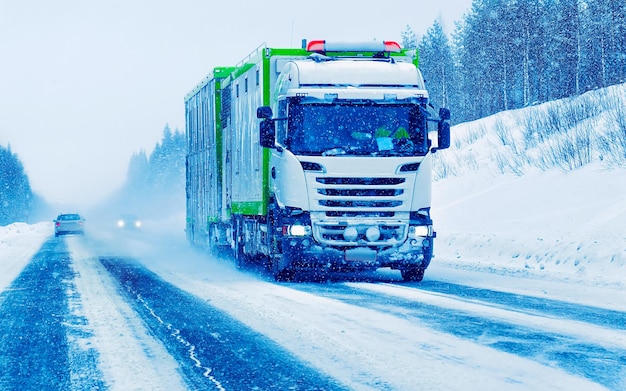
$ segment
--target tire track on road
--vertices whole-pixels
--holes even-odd
[[[619,330],[626,330],[626,313],[602,308],[544,298],[486,289],[440,281],[425,281],[416,286],[419,290],[453,295],[471,300],[478,300],[494,304],[499,304],[511,309],[518,309],[527,313],[544,314],[574,321],[578,321]]]
[[[238,390],[341,390],[346,388],[301,362],[291,354],[269,339],[251,330],[240,322],[212,307],[204,301],[169,284],[136,262],[129,259],[101,257],[100,262],[119,281],[121,293],[125,296],[150,329],[162,342],[179,363],[190,387],[194,389]]]
[[[101,374],[97,368],[97,351],[81,346],[76,342],[90,332],[84,328],[85,319],[71,312],[70,303],[75,292],[73,284],[74,275],[70,266],[71,260],[68,253],[64,238],[53,238],[46,241],[7,290],[2,293],[0,303],[0,390],[82,390],[105,389]]]
[[[540,299],[516,296],[511,308],[506,308],[506,301],[502,300],[504,292],[493,292],[493,297],[499,297],[494,303],[487,301],[490,295],[481,291],[480,300],[472,298],[471,290],[458,297],[459,287],[454,287],[448,295],[439,292],[443,290],[440,286],[434,293],[427,287],[423,290],[420,284],[413,285],[359,282],[355,283],[323,284],[291,284],[291,288],[334,299],[350,304],[379,311],[423,324],[432,329],[450,334],[499,350],[533,360],[547,366],[557,366],[571,374],[586,378],[611,389],[618,390],[624,383],[626,376],[626,349],[610,346],[610,341],[602,345],[597,343],[592,335],[587,341],[576,333],[576,327],[582,322],[571,320],[572,333],[558,332],[548,327],[543,330],[538,319],[533,325],[516,322],[516,314],[522,321],[525,317],[544,318],[546,325],[554,322],[563,311],[553,302],[533,307],[525,308],[531,315],[521,312],[520,302],[535,303]],[[495,307],[497,311],[511,313],[510,317],[489,317]],[[616,319],[600,322],[604,324],[616,324]],[[576,307],[564,302],[567,308],[571,310]],[[624,334],[619,326],[615,332],[620,335]],[[616,312],[611,315],[620,317],[622,313]],[[582,314],[583,318],[596,319]],[[603,327],[597,326],[597,330],[601,331]],[[569,316],[576,319],[580,316]]]

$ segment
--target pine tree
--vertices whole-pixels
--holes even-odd
[[[542,54],[545,58],[543,60],[544,67],[536,67],[535,72],[543,73],[542,84],[538,85],[539,93],[536,100],[540,102],[558,99],[582,93],[580,87],[581,79],[581,33],[578,6],[578,0],[552,0],[546,4],[546,11],[544,19],[545,35],[544,45],[546,49]]]
[[[430,101],[441,107],[449,107],[450,103],[450,92],[455,82],[455,72],[451,46],[447,36],[446,36],[440,23],[435,21],[432,27],[428,29],[426,34],[420,42],[419,47],[420,58],[424,60],[420,66],[423,75],[427,82],[427,88],[429,92]]]
[[[176,129],[173,133],[167,124],[165,126],[161,140],[157,142],[153,151],[148,157],[144,150],[134,154],[130,160],[126,182],[118,197],[126,211],[132,210],[144,216],[155,213],[165,213],[176,208],[184,208],[185,180],[186,136]]]
[[[32,211],[34,197],[33,196],[28,178],[24,172],[23,166],[17,156],[11,152],[10,146],[6,148],[0,146],[0,225],[4,225],[19,221],[28,221]]]
[[[182,184],[184,190],[184,184],[186,149],[186,139],[184,135],[177,130],[173,133],[167,124],[164,129],[161,142],[156,144],[155,148],[149,158],[149,165],[151,184],[155,190],[170,189],[173,184]]]
[[[607,0],[598,0],[588,1],[580,0],[579,12],[581,17],[582,31],[582,64],[584,80],[584,89],[600,88],[624,81],[626,76],[626,6],[623,1]]]
[[[149,191],[149,176],[150,170],[147,156],[145,151],[141,150],[140,152],[133,154],[130,160],[127,176],[127,181],[130,187],[134,191],[144,193]]]
[[[417,47],[417,39],[416,35],[412,29],[408,24],[404,30],[401,35],[402,39],[402,47],[409,49],[413,49]]]
[[[480,118],[501,111],[580,94],[590,89],[626,82],[626,2],[611,0],[474,0],[470,10],[457,25],[452,37],[451,60],[443,53],[437,53],[438,48],[446,47],[437,27],[433,26],[420,43],[420,66],[427,80],[431,96],[445,105],[448,101],[456,123]],[[411,31],[408,25],[403,34],[403,41],[410,42]],[[446,63],[454,66],[449,70],[438,64],[443,58]]]

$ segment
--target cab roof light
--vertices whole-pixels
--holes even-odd
[[[328,42],[325,40],[312,40],[306,45],[306,51],[322,53],[329,51],[332,52],[384,52],[392,53],[391,52],[397,53],[401,52],[401,47],[396,41],[376,41],[356,43],[342,42]]]
[[[401,48],[400,44],[394,41],[383,41],[383,42],[385,46],[385,51],[388,52],[392,52],[397,53],[401,52]]]
[[[324,52],[325,50],[325,41],[323,40],[313,40],[308,43],[306,47],[306,50],[312,52]]]

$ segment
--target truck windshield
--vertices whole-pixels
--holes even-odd
[[[401,156],[425,155],[428,149],[426,131],[426,121],[417,104],[384,104],[347,102],[343,103],[310,103],[292,102],[289,108],[287,136],[284,145],[296,155],[314,155],[321,156],[344,155]]]

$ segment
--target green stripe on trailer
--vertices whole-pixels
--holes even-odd
[[[215,117],[215,135],[216,141],[215,150],[217,158],[216,163],[216,172],[218,185],[221,189],[223,174],[223,162],[222,158],[223,152],[223,137],[222,122],[220,116],[221,102],[222,100],[221,95],[222,81],[232,73],[235,68],[233,67],[219,67],[213,69],[213,74],[216,81],[215,86],[215,105],[214,109]],[[216,223],[219,219],[217,217]]]
[[[270,191],[269,176],[271,151],[267,148],[263,148],[262,157],[263,160],[262,165],[262,186],[263,192],[261,209],[262,207],[262,215],[267,215],[269,203],[269,195]],[[262,77],[264,89],[262,95],[263,106],[271,106],[270,69],[270,60],[271,56],[266,54],[271,53],[271,49],[265,51],[265,55],[263,57],[263,67],[262,65],[263,72]]]
[[[233,202],[231,206],[231,210],[232,214],[247,215],[264,215],[263,202],[252,201],[248,202]]]
[[[231,76],[233,80],[239,77],[248,71],[248,70],[256,65],[255,63],[246,63],[238,67],[233,71]]]
[[[292,48],[266,48],[265,58],[268,58],[274,56],[288,57],[291,56],[298,57],[311,55],[309,54],[313,53],[304,49]]]

